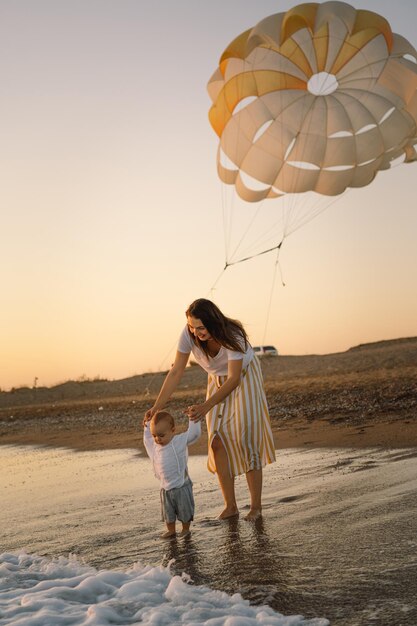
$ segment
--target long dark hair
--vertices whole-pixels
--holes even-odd
[[[212,338],[216,340],[219,344],[227,349],[243,353],[246,351],[248,344],[248,337],[240,321],[226,317],[212,301],[202,298],[200,298],[191,303],[186,312],[186,316],[200,319]],[[201,341],[189,330],[192,339],[197,346],[208,356],[207,342]]]

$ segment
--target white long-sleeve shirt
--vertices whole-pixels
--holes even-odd
[[[160,480],[162,488],[166,490],[183,486],[186,476],[188,453],[188,446],[196,441],[201,436],[201,424],[190,420],[188,430],[173,437],[169,443],[165,445],[161,445],[155,442],[150,431],[149,421],[144,429],[144,444],[148,455],[153,463],[155,476]]]

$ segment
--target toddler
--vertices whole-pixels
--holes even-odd
[[[150,419],[145,417],[144,426],[144,444],[148,455],[152,461],[155,474],[162,484],[160,494],[162,519],[166,524],[167,530],[160,537],[164,539],[176,536],[176,520],[180,520],[183,526],[179,536],[187,536],[190,532],[190,525],[194,515],[194,502],[191,479],[188,474],[187,462],[188,454],[188,446],[196,441],[201,436],[201,427],[200,422],[189,421],[188,431],[175,435],[175,421],[171,414],[162,410],[157,412]]]

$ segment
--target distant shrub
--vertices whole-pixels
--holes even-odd
[[[107,378],[103,378],[99,375],[94,376],[96,377],[90,378],[84,374],[77,378],[75,382],[82,383],[86,383],[105,382],[109,382]]]

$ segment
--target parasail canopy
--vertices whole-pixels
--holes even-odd
[[[358,10],[343,2],[302,3],[286,12],[269,16],[231,42],[221,56],[218,68],[207,85],[212,104],[209,115],[210,123],[220,139],[217,160],[219,176],[224,183],[234,185],[239,196],[249,202],[290,194],[311,191],[328,196],[336,196],[350,187],[362,187],[370,183],[380,170],[388,169],[394,160],[416,161],[417,125],[417,52],[407,40],[392,31],[386,19],[372,11]]]

